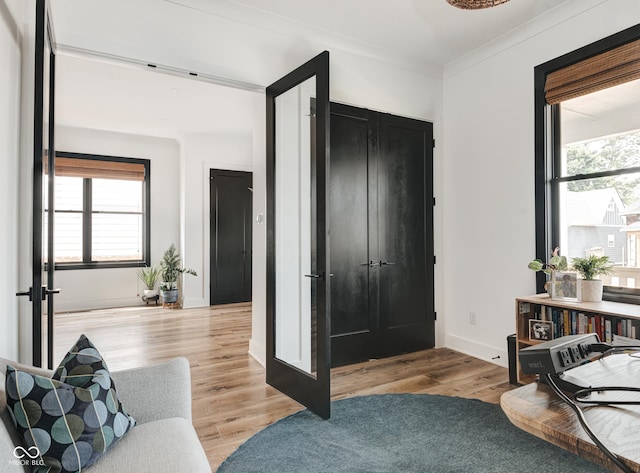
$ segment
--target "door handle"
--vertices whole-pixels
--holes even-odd
[[[377,261],[368,261],[370,262],[361,263],[362,267],[363,266],[375,267],[379,265],[379,262]]]
[[[392,262],[383,261],[385,260],[380,260],[379,264],[381,265],[379,266],[394,265],[396,264]]]
[[[62,291],[58,288],[54,289],[47,289],[46,286],[42,286],[41,296],[41,300],[45,300],[47,295],[58,294]],[[16,296],[29,296],[29,301],[33,301],[33,288],[30,287],[28,291],[21,291],[16,293]]]
[[[33,297],[32,288],[30,287],[28,291],[21,291],[16,293],[16,296],[28,296],[30,302],[31,301],[33,300]]]
[[[41,301],[45,301],[48,295],[56,294],[60,293],[60,289],[59,288],[55,289],[49,289],[45,286],[42,286],[41,295]]]
[[[306,277],[316,279],[320,279],[325,280],[325,274],[327,274],[323,272],[322,274],[305,274],[304,277]],[[329,277],[334,277],[334,275],[333,273],[329,273]]]

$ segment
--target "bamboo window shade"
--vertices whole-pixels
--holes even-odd
[[[124,180],[143,181],[145,177],[145,166],[141,163],[135,163],[120,161],[113,161],[90,159],[84,159],[56,156],[55,161],[55,175],[57,176]],[[45,170],[47,169],[45,157]]]
[[[634,80],[640,79],[640,40],[636,40],[552,72],[547,75],[545,83],[545,96],[547,103],[553,105],[574,98],[585,95]]]

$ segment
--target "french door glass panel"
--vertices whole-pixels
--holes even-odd
[[[275,190],[275,224],[276,236],[275,261],[276,275],[276,358],[315,377],[317,363],[312,334],[317,314],[315,301],[317,278],[313,277],[317,269],[317,263],[314,259],[315,216],[312,211],[312,200],[313,188],[311,168],[314,161],[314,148],[312,144],[312,123],[313,115],[312,104],[316,89],[316,81],[314,76],[275,98],[276,129]],[[299,277],[306,274],[310,277]]]

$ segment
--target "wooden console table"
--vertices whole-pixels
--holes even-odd
[[[502,409],[513,424],[522,429],[547,441],[616,472],[620,471],[613,462],[606,457],[591,440],[582,428],[573,411],[545,384],[535,382],[502,394],[500,402]],[[633,471],[640,473],[640,405],[604,406],[590,406],[582,405],[587,421],[600,440],[613,452],[619,456]],[[623,354],[611,355],[566,372],[583,380],[594,387],[611,386],[640,387],[640,359]],[[611,392],[606,395],[611,399],[640,400],[640,393],[619,393]]]

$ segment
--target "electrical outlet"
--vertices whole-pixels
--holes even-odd
[[[477,325],[477,314],[474,312],[470,312],[469,315],[469,323],[472,325]]]

